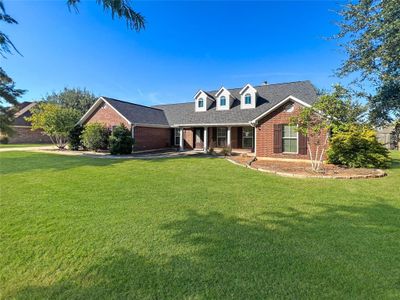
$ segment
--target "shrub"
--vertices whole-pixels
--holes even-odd
[[[110,133],[108,129],[103,124],[99,123],[90,123],[85,126],[81,136],[83,146],[87,148],[88,149],[96,151],[100,150],[104,150],[107,149],[108,145],[108,141]]]
[[[220,154],[226,156],[230,156],[232,153],[232,148],[230,147],[225,147],[221,150]]]
[[[83,126],[81,125],[77,125],[69,132],[68,141],[68,146],[70,150],[75,150],[75,151],[79,150],[79,148],[83,146],[82,144],[81,137],[83,129]]]
[[[374,130],[364,126],[351,125],[345,130],[334,132],[330,142],[330,147],[327,153],[329,163],[344,165],[351,167],[384,168],[390,165],[389,152],[377,139]]]
[[[110,149],[111,154],[128,154],[132,153],[133,139],[129,130],[122,124],[120,125],[115,127],[109,139]]]
[[[7,136],[1,136],[0,139],[0,144],[8,144],[9,140]]]

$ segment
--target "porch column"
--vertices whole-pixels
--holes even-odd
[[[231,127],[228,127],[227,130],[227,147],[231,147]]]
[[[208,127],[204,127],[204,143],[203,141],[204,148],[204,152],[207,152],[208,146]]]
[[[179,128],[179,149],[180,151],[184,151],[184,145],[183,132],[183,128]]]

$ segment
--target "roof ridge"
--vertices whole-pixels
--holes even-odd
[[[253,88],[259,87],[263,87],[273,85],[283,85],[297,83],[303,82],[307,82],[311,83],[311,81],[309,80],[299,80],[297,81],[286,82],[276,83],[269,83],[265,85],[264,84],[251,86],[255,87]],[[243,87],[228,88],[224,87],[228,90],[242,89]],[[219,91],[220,89],[220,88],[217,90],[211,90],[212,92],[215,91]],[[210,91],[207,92],[210,93]]]
[[[195,102],[191,101],[188,101],[184,102],[170,103],[162,104],[158,104],[151,107],[166,106],[175,105],[188,104],[192,104]]]
[[[140,106],[143,107],[157,110],[162,111],[161,109],[154,107],[141,104],[130,102],[122,100],[109,97],[105,96],[100,96],[100,98],[109,99],[111,100],[120,102],[132,105]]]

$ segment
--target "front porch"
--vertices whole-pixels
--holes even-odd
[[[215,151],[221,151],[226,148],[231,149],[233,153],[244,154],[242,153],[250,154],[254,154],[255,140],[255,131],[253,127],[249,126],[228,126],[222,127],[218,126],[209,126],[205,127],[180,127],[174,129],[174,145],[178,147],[180,151],[191,150],[199,150],[207,152],[211,149]]]

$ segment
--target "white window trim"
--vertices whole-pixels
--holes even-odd
[[[251,135],[252,142],[252,146],[249,148],[251,148],[254,147],[254,143],[255,137],[254,138],[255,132],[254,127],[247,127],[245,128],[250,128],[252,131],[252,137]],[[245,149],[250,149],[248,148],[245,148],[244,145],[244,141],[245,137],[243,133],[244,126],[243,128],[242,126],[242,148]]]
[[[221,147],[227,147],[227,128],[225,127],[217,127],[216,134],[216,143],[218,148]],[[225,144],[224,146],[220,146],[218,140],[220,138],[225,138]],[[226,136],[223,136],[219,135],[218,129],[224,129],[225,135]]]
[[[287,139],[296,139],[297,143],[296,144],[296,151],[292,152],[283,151],[283,143],[284,139],[283,135],[284,131],[284,127],[283,129],[282,127],[282,153],[285,154],[298,154],[299,152],[299,134],[298,130],[296,133],[296,137],[284,138]],[[283,124],[283,127],[286,125],[287,126],[289,126],[294,127],[294,126],[287,124]]]

